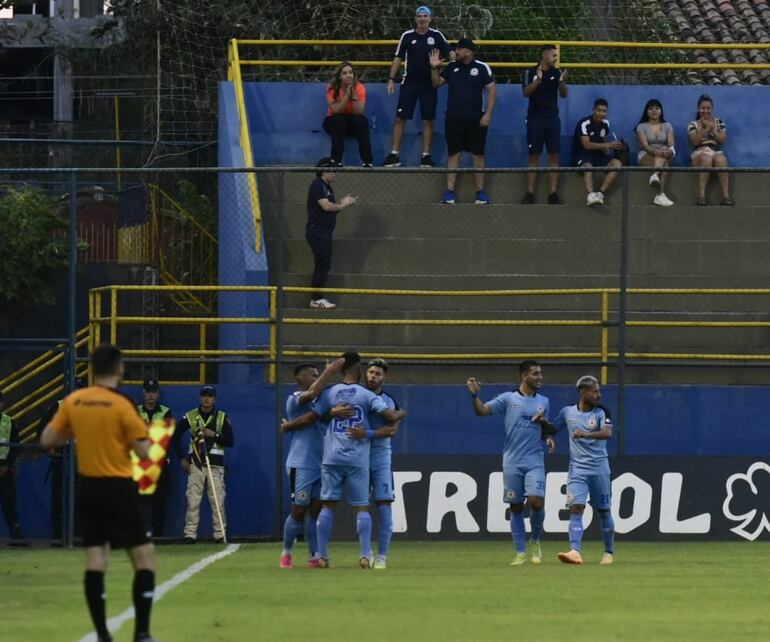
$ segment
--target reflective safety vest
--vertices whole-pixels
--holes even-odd
[[[162,418],[169,412],[169,408],[161,404],[157,409],[153,416],[153,417],[158,416]],[[146,412],[144,408],[143,404],[139,404],[137,407],[139,413],[142,418],[146,423],[150,423],[150,417]]]
[[[12,420],[10,416],[5,414],[0,414],[0,442],[9,442],[10,440],[12,425]],[[0,460],[4,460],[7,459],[10,451],[10,447],[6,445],[4,446],[0,446]]]
[[[217,410],[216,415],[212,414],[205,421],[202,417],[198,408],[197,408],[186,413],[186,417],[190,427],[191,441],[189,448],[189,453],[193,452],[192,442],[195,438],[200,430],[204,428],[210,428],[215,416],[216,420],[214,429],[218,436],[222,434],[225,418],[225,412]],[[215,443],[208,454],[224,456],[225,453],[224,448]]]

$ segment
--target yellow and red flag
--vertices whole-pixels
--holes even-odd
[[[148,459],[142,460],[131,450],[131,455],[133,470],[133,479],[138,485],[140,495],[151,495],[156,491],[158,481],[166,462],[167,453],[170,447],[175,427],[174,419],[164,419],[158,418],[152,420],[148,426],[148,433],[151,444]]]

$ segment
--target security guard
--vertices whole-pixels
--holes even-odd
[[[171,491],[171,475],[169,469],[170,459],[167,455],[165,464],[158,479],[156,491],[151,495],[142,496],[143,507],[145,511],[146,521],[151,530],[152,535],[156,537],[165,537],[166,503]],[[156,418],[173,420],[173,415],[169,408],[159,403],[160,389],[158,379],[150,378],[144,381],[142,388],[142,403],[137,406],[138,412],[148,426]]]
[[[14,421],[9,415],[2,413],[3,406],[2,391],[0,391],[0,499],[10,538],[14,540],[22,539],[17,505],[14,463],[19,453],[19,448],[11,445],[19,443],[19,431]]]
[[[187,490],[187,510],[185,522],[184,537],[185,543],[192,544],[196,541],[199,521],[200,504],[206,489],[211,509],[215,542],[223,541],[226,531],[225,498],[225,448],[234,446],[234,438],[232,426],[225,412],[216,408],[216,388],[211,385],[203,385],[200,391],[199,406],[187,412],[178,424],[176,432],[178,437],[175,441],[183,468],[188,475]],[[205,441],[205,448],[211,470],[211,483],[209,483],[206,462],[199,457],[197,449],[193,447],[193,442],[202,437]],[[181,437],[189,433],[190,442],[187,457],[181,456]],[[222,522],[220,526],[215,509],[217,499],[221,510]]]

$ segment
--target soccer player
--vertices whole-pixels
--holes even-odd
[[[622,166],[622,161],[616,156],[625,148],[622,140],[610,140],[611,130],[610,124],[607,119],[608,103],[604,98],[597,98],[594,102],[592,114],[580,120],[576,125],[573,140],[573,148],[575,156],[575,163],[586,170],[583,175],[584,183],[587,195],[587,206],[604,205],[604,195],[617,178],[618,174],[612,171],[607,172],[599,190],[594,192],[593,174],[590,170],[595,167],[603,167],[616,168]]]
[[[94,385],[74,392],[64,399],[59,409],[41,436],[40,443],[44,450],[64,446],[68,439],[75,439],[78,470],[78,503],[86,557],[85,586],[86,598],[99,642],[112,641],[106,622],[106,598],[104,580],[111,548],[125,548],[134,570],[133,597],[135,612],[135,642],[152,642],[150,635],[150,616],[155,584],[155,560],[153,546],[149,540],[137,486],[133,480],[130,453],[132,448],[141,459],[148,459],[150,446],[147,428],[132,402],[116,390],[124,374],[121,351],[113,345],[103,344],[94,349],[91,357]]]
[[[540,63],[523,74],[523,95],[529,99],[526,124],[529,166],[534,168],[538,165],[544,144],[548,155],[548,162],[550,167],[558,167],[559,161],[561,127],[558,106],[557,94],[565,98],[568,92],[567,79],[568,72],[557,69],[558,51],[554,45],[544,45],[540,51]],[[558,172],[549,172],[550,191],[548,199],[548,204],[562,204],[558,191]],[[526,192],[521,203],[530,204],[535,202],[534,190],[536,173],[526,173]]]
[[[371,422],[376,436],[371,442],[370,459],[370,475],[371,497],[376,504],[378,520],[378,553],[375,558],[373,569],[378,570],[386,570],[387,556],[393,531],[392,504],[394,500],[393,476],[391,457],[391,437],[397,433],[399,426],[398,422],[389,426],[381,416],[375,416]],[[366,386],[384,401],[388,407],[394,410],[401,410],[398,402],[388,393],[383,390],[388,371],[388,364],[384,359],[378,358],[369,362],[366,374]]]
[[[432,84],[429,62],[429,52],[433,49],[438,49],[443,57],[453,59],[454,54],[450,50],[446,39],[440,31],[430,28],[433,13],[428,6],[418,6],[415,12],[415,29],[407,30],[402,34],[390,69],[386,92],[391,96],[395,90],[396,75],[400,69],[401,61],[405,61],[404,75],[401,82],[397,110],[391,138],[391,150],[384,162],[385,167],[401,167],[400,148],[407,120],[412,120],[418,99],[419,100],[422,122],[423,149],[420,167],[435,167],[431,154],[433,127],[437,103],[437,93]]]
[[[316,520],[320,511],[321,469],[323,450],[323,437],[327,427],[319,420],[308,425],[288,431],[292,435],[286,462],[286,470],[290,480],[291,510],[284,524],[283,548],[279,564],[280,568],[292,568],[292,549],[294,542],[303,529],[305,517],[308,516],[306,531],[310,556],[308,567],[317,568],[317,551]],[[310,402],[316,399],[323,390],[332,374],[339,372],[345,361],[338,359],[327,366],[320,376],[315,364],[307,363],[300,364],[293,370],[298,390],[289,395],[286,401],[286,414],[290,422],[310,411]],[[336,409],[332,409],[333,416]]]
[[[569,533],[570,551],[558,554],[559,561],[569,564],[582,564],[581,547],[583,532],[583,513],[589,495],[593,508],[599,512],[605,549],[600,565],[613,564],[614,546],[614,523],[611,512],[611,482],[606,443],[612,436],[612,425],[606,411],[600,403],[601,395],[599,383],[595,377],[587,375],[580,378],[576,384],[580,397],[577,403],[563,408],[551,426],[545,426],[548,432],[568,429],[570,437],[570,461],[567,485],[567,502],[570,513]]]
[[[369,512],[369,475],[370,441],[376,437],[371,425],[373,416],[380,413],[387,422],[394,423],[404,418],[405,412],[389,409],[384,401],[372,392],[359,384],[361,373],[361,358],[356,352],[349,352],[342,355],[345,361],[342,369],[343,381],[326,389],[313,406],[313,411],[294,421],[281,424],[284,431],[322,417],[336,405],[345,404],[353,410],[353,415],[347,418],[333,418],[325,435],[322,466],[321,511],[317,519],[317,531],[319,555],[318,568],[327,568],[329,564],[328,545],[332,530],[334,511],[343,494],[343,488],[347,487],[348,502],[356,509],[356,526],[360,547],[360,568],[370,568],[373,562],[371,547],[371,516]]]
[[[504,501],[510,505],[510,522],[512,538],[516,549],[516,556],[510,565],[519,566],[526,562],[525,526],[523,513],[525,501],[530,510],[531,535],[530,544],[530,559],[535,565],[543,562],[540,540],[544,519],[545,471],[541,424],[547,419],[549,412],[549,399],[538,392],[542,386],[544,380],[542,368],[535,360],[524,360],[519,367],[521,381],[517,390],[502,393],[485,404],[479,397],[481,385],[477,379],[472,377],[467,380],[467,386],[472,398],[473,407],[477,416],[504,415],[505,437],[503,456]]]

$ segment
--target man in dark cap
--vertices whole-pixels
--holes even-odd
[[[145,511],[146,523],[150,527],[152,536],[159,537],[165,536],[166,503],[171,491],[171,475],[169,469],[170,459],[167,454],[166,461],[159,478],[155,492],[151,495],[142,496],[143,507]],[[169,408],[159,403],[160,395],[160,388],[158,380],[154,378],[149,378],[144,381],[142,388],[142,403],[137,406],[138,412],[148,426],[156,419],[173,419],[173,414]]]
[[[19,444],[19,431],[11,416],[2,412],[3,404],[2,391],[0,391],[0,502],[11,539],[21,539],[21,533],[17,504],[14,462],[19,453],[19,448],[10,444]]]
[[[224,541],[226,535],[225,492],[225,449],[234,445],[233,429],[227,414],[216,407],[216,388],[211,385],[203,385],[200,391],[199,406],[185,413],[175,430],[178,437],[175,441],[182,465],[188,476],[187,489],[187,510],[185,522],[184,539],[185,543],[192,544],[197,540],[200,506],[205,490],[207,492],[212,514],[214,537],[216,542]],[[181,437],[189,433],[190,439],[187,456],[181,456]],[[207,479],[209,474],[206,459],[210,462],[211,480]],[[218,514],[221,510],[221,524]],[[215,510],[218,503],[219,511]]]
[[[306,239],[314,255],[314,270],[311,282],[312,288],[324,288],[331,265],[333,242],[333,234],[336,224],[336,214],[350,205],[355,205],[358,198],[350,194],[343,197],[339,203],[336,202],[332,184],[336,178],[336,162],[330,158],[321,158],[317,164],[316,178],[310,185],[307,201],[307,210]],[[309,308],[326,309],[333,309],[337,306],[332,303],[320,292],[313,292]]]

